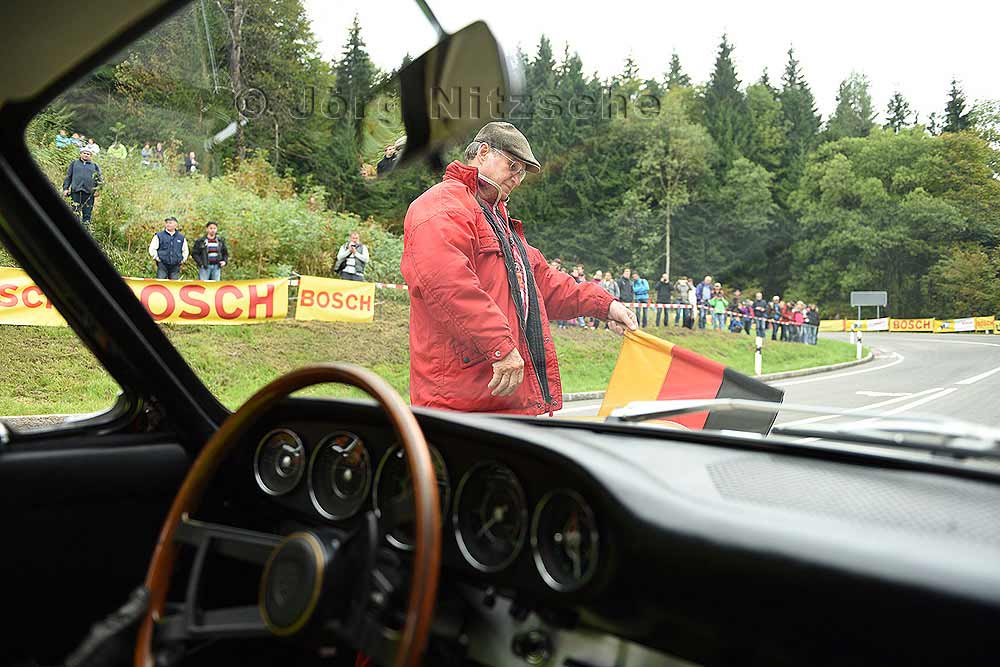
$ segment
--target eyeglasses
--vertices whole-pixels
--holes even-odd
[[[518,163],[503,151],[499,149],[490,147],[492,151],[497,153],[503,157],[509,162],[510,170],[514,176],[520,179],[524,178],[526,174],[526,167]]]

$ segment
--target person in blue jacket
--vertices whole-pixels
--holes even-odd
[[[640,322],[640,326],[644,328],[647,326],[647,317],[649,297],[649,285],[647,280],[641,277],[638,271],[632,271],[632,284],[635,301],[640,304],[636,308],[636,317]]]

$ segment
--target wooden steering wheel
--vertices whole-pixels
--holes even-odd
[[[348,364],[331,363],[309,366],[292,372],[264,386],[224,422],[195,459],[176,496],[159,535],[145,581],[150,603],[140,625],[134,655],[134,667],[154,667],[153,634],[164,629],[164,606],[174,566],[178,542],[197,544],[204,550],[211,539],[240,541],[249,561],[256,548],[259,563],[265,564],[258,617],[254,619],[256,607],[243,609],[228,620],[229,631],[218,636],[239,636],[232,628],[249,627],[264,635],[260,615],[268,621],[265,628],[275,635],[292,634],[308,622],[327,583],[322,579],[337,554],[308,531],[283,538],[224,526],[213,526],[190,520],[189,515],[197,509],[218,468],[242,441],[257,417],[294,392],[319,383],[342,383],[362,389],[374,398],[387,415],[402,442],[413,484],[415,519],[415,548],[413,554],[411,584],[402,632],[396,650],[395,667],[417,667],[427,644],[436,598],[441,556],[441,517],[435,473],[426,440],[413,414],[398,393],[386,382],[370,371]],[[269,572],[280,570],[299,572],[305,563],[308,577],[269,583]],[[273,615],[291,619],[285,624],[267,619],[267,604],[271,605]],[[298,559],[291,568],[271,567],[280,559]],[[201,627],[200,639],[212,635]]]

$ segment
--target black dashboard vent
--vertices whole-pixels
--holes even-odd
[[[852,465],[820,461],[792,460],[770,456],[742,456],[717,462],[707,466],[711,479],[721,496],[727,500],[768,506],[791,511],[842,519],[935,536],[946,536],[1000,547],[1000,488],[984,483],[918,473],[863,468]]]

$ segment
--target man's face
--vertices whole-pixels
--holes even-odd
[[[664,282],[669,282],[669,278],[667,274],[665,273],[661,275],[661,281]]]
[[[80,154],[80,159],[85,162],[89,162],[91,158],[91,153],[88,151],[82,151]]]
[[[500,185],[502,198],[506,199],[517,186],[522,182],[526,172],[526,165],[507,153],[484,144],[484,148],[480,148],[480,161],[479,170],[481,174]]]
[[[703,282],[707,285],[711,285],[712,281],[712,280],[711,276],[706,276]]]
[[[177,221],[173,220],[167,220],[164,224],[164,228],[168,233],[172,233],[176,230],[177,226]]]
[[[625,278],[630,278],[631,276],[631,272],[629,269],[625,269],[621,275]]]
[[[213,224],[211,224],[206,227],[206,233],[209,238],[213,238],[216,236],[218,227]]]
[[[350,237],[350,242],[355,244],[359,244],[360,242],[360,238],[359,234],[355,233],[352,233]]]

